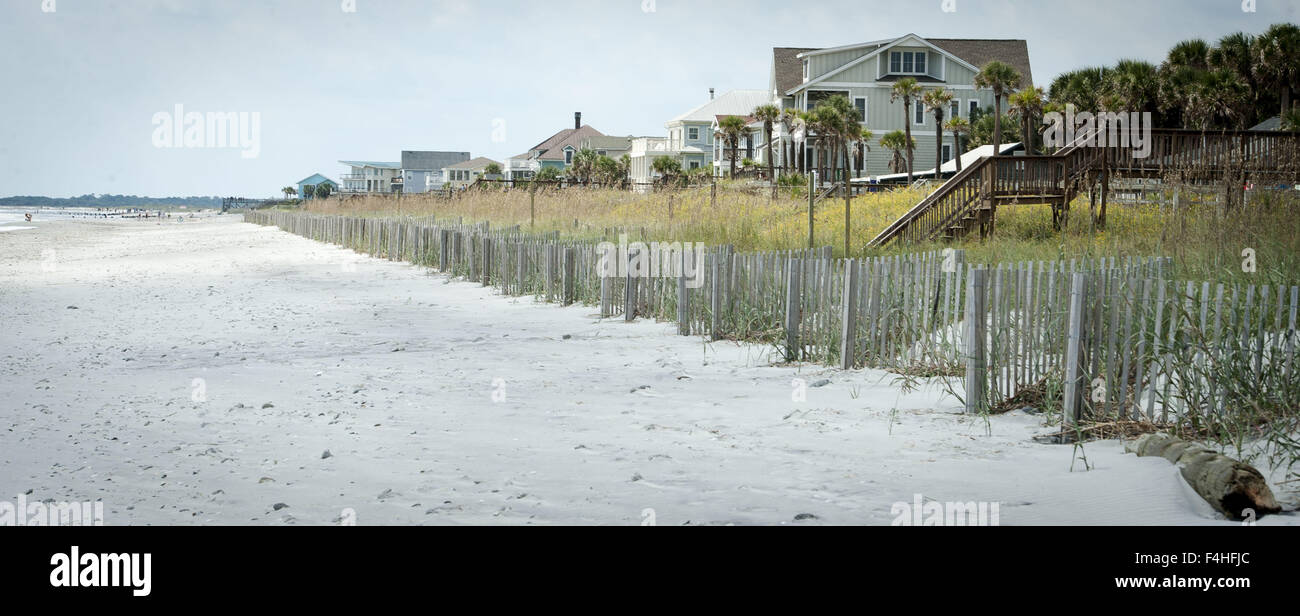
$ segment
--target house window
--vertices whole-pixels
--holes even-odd
[[[890,53],[890,72],[902,74],[926,74],[927,52],[905,52],[895,51]]]
[[[960,106],[958,101],[953,101],[950,106],[949,115],[950,118],[955,118],[959,117],[959,112]]]
[[[804,60],[802,64],[803,76],[803,80],[806,81],[809,79],[809,64],[808,60]]]
[[[860,122],[865,123],[867,119],[867,98],[858,97],[854,99],[854,104],[858,112]]]
[[[691,169],[698,169],[700,166],[700,162],[698,161],[693,160],[688,163],[688,168]]]
[[[688,139],[694,141],[699,139],[699,127],[689,127],[688,130]]]
[[[941,157],[943,161],[947,161],[952,159],[952,152],[950,144],[943,144],[941,151]]]
[[[605,150],[598,150],[597,153],[597,155],[601,156],[605,156],[607,155],[607,151]]]
[[[565,149],[565,165],[572,164],[574,152],[571,148]]]
[[[925,123],[925,109],[924,105],[914,102],[914,124],[921,125]]]
[[[975,99],[968,100],[968,118],[972,118],[975,114],[975,113],[979,108],[979,101]]]

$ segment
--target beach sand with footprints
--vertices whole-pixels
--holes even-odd
[[[191,220],[41,220],[0,236],[0,500],[103,501],[105,524],[603,524],[616,525],[891,524],[918,501],[996,503],[1000,524],[1228,524],[1194,495],[1167,461],[1126,455],[1119,441],[1086,445],[1087,471],[1072,447],[1037,444],[1031,437],[1050,431],[1040,417],[1020,412],[986,419],[962,415],[960,403],[937,386],[903,395],[888,372],[774,365],[773,348],[674,336],[671,323],[599,321],[591,307],[560,307],[509,297],[417,267],[373,259],[228,216],[207,215]],[[1300,523],[1295,514],[1263,518],[1260,525]],[[793,401],[796,378],[807,384],[806,401]],[[1274,484],[1278,497],[1294,509],[1295,495]]]

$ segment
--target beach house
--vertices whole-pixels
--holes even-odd
[[[861,124],[875,135],[869,151],[857,152],[850,163],[854,177],[889,173],[890,152],[878,142],[886,134],[910,124],[916,147],[913,153],[917,168],[933,168],[936,147],[935,118],[921,105],[914,105],[906,118],[902,102],[891,100],[892,86],[901,79],[914,78],[923,89],[943,88],[955,96],[945,119],[957,116],[969,118],[974,110],[992,108],[993,92],[974,86],[975,76],[983,65],[994,59],[1006,63],[1021,74],[1021,88],[1033,83],[1026,40],[925,38],[912,33],[898,37],[830,48],[774,48],[768,97],[778,108],[808,111],[835,95],[845,95],[858,111]],[[779,121],[774,128],[777,166],[800,165],[810,169],[819,166],[817,149],[809,146],[817,135],[792,145],[792,128]],[[957,154],[950,134],[944,134],[942,160],[950,160]],[[781,154],[793,150],[794,156]]]
[[[604,137],[603,133],[588,125],[582,124],[582,112],[576,112],[574,116],[574,127],[561,130],[522,154],[509,158],[502,169],[506,180],[527,180],[533,178],[537,172],[546,167],[556,168],[562,172],[572,164],[573,156],[581,150],[584,140],[595,137]]]

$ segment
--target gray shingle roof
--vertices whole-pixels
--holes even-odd
[[[814,51],[818,48],[791,48],[779,47],[774,49],[775,85],[777,90],[782,96],[788,91],[800,85],[803,80],[802,61],[798,58],[798,54],[810,51]]]
[[[1021,87],[1027,87],[1033,83],[1029,55],[1026,41],[1022,39],[933,39],[927,38],[925,40],[979,68],[991,60],[999,60],[1011,66],[1021,74]]]

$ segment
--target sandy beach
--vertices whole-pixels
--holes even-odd
[[[1072,447],[1036,444],[1031,437],[1049,431],[1038,417],[1018,412],[985,420],[962,415],[958,402],[935,387],[903,395],[886,372],[771,366],[771,348],[676,336],[668,323],[600,321],[589,307],[562,308],[509,297],[409,265],[376,260],[223,215],[192,220],[40,220],[0,236],[0,500],[104,501],[105,524],[603,524],[614,525],[891,524],[901,502],[997,502],[1001,524],[1227,524],[1187,487],[1167,461],[1126,455],[1118,441],[1087,444],[1080,460]],[[1300,523],[1292,513],[1261,519],[1260,525]],[[808,383],[806,401],[792,400],[796,378]],[[1294,510],[1296,495],[1274,484],[1278,497]]]

